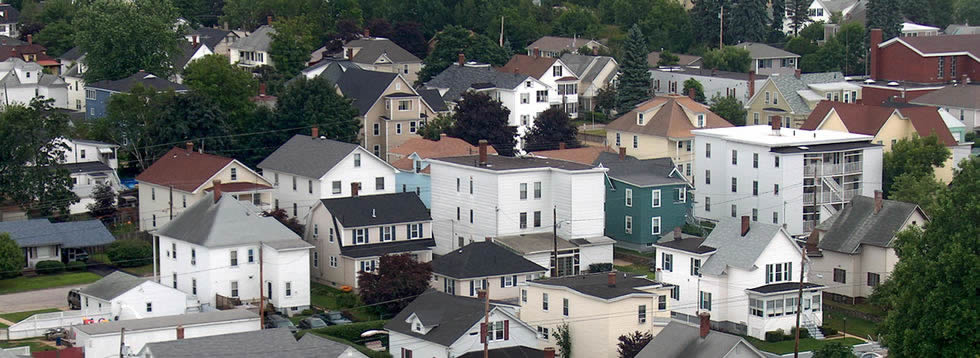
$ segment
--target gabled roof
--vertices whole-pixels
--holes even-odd
[[[222,195],[216,204],[213,193],[206,193],[202,199],[195,203],[158,231],[159,235],[207,247],[223,247],[241,245],[253,245],[261,242],[271,244],[275,242],[288,245],[276,244],[279,249],[313,247],[300,239],[299,236],[272,217],[261,216],[262,211],[249,202],[241,201],[229,195]]]
[[[98,298],[103,300],[110,301],[147,281],[147,279],[142,278],[120,271],[116,271],[81,289],[80,293]]]
[[[968,35],[972,34],[976,35],[980,34],[980,26],[976,26],[955,24],[951,24],[943,31],[947,35]]]
[[[189,151],[184,148],[175,147],[157,159],[154,163],[135,178],[138,182],[145,182],[163,186],[172,186],[176,189],[192,193],[205,184],[220,171],[235,160],[234,159],[211,154]]]
[[[422,97],[423,101],[429,105],[433,111],[438,112],[445,112],[450,111],[445,101],[441,96],[438,90],[435,89],[417,88],[416,91]]]
[[[552,150],[536,151],[529,154],[538,157],[557,159],[561,160],[568,161],[589,165],[595,165],[597,160],[600,156],[600,154],[606,152],[615,154],[612,148],[607,147],[587,146],[582,147]]]
[[[503,66],[498,69],[498,71],[509,73],[517,73],[527,75],[539,79],[551,69],[551,67],[560,59],[549,57],[538,57],[516,54]]]
[[[829,101],[820,101],[800,128],[807,130],[814,130],[822,123],[832,110],[836,112],[850,133],[876,135],[895,112],[909,120],[920,136],[925,137],[935,134],[944,145],[951,146],[958,144],[950,132],[937,107],[915,106],[898,109],[887,107]]]
[[[843,74],[840,72],[824,72],[822,73],[806,73],[797,78],[793,75],[773,75],[769,77],[767,81],[771,81],[785,100],[793,113],[798,114],[809,114],[811,111],[807,103],[798,92],[810,89],[807,85],[820,83],[841,82],[845,81]],[[764,91],[756,91],[756,94],[748,101],[751,102]]]
[[[681,54],[672,54],[678,57],[678,66],[689,66],[700,65],[702,62],[702,57],[693,55]],[[659,68],[658,64],[660,57],[661,52],[657,51],[651,51],[647,56],[647,61],[648,67],[653,68]]]
[[[276,32],[272,26],[268,25],[262,25],[250,34],[230,45],[230,48],[237,50],[268,52],[272,40],[272,36],[270,36]]]
[[[796,54],[761,43],[746,42],[735,45],[735,46],[742,49],[748,50],[752,59],[788,58],[799,58],[800,56]]]
[[[668,236],[664,235],[661,240],[655,243],[655,246],[669,248],[683,251],[696,254],[704,254],[712,252],[716,250],[715,248],[703,245],[705,238],[697,237],[690,237],[677,239],[672,236]]]
[[[364,38],[351,41],[344,45],[345,48],[361,48],[351,60],[356,63],[374,64],[383,54],[393,63],[422,62],[419,58],[409,52],[396,44],[387,38],[372,37],[370,38]]]
[[[608,284],[608,272],[599,272],[572,276],[541,278],[529,284],[556,287],[564,287],[585,295],[604,300],[611,300],[630,295],[654,295],[650,292],[641,290],[638,288],[663,286],[664,284],[653,281],[643,276],[639,276],[626,272],[616,272],[616,284],[612,288]]]
[[[87,88],[91,88],[102,89],[115,92],[128,92],[134,88],[138,83],[145,87],[162,91],[172,89],[178,92],[187,91],[187,87],[181,84],[178,84],[144,71],[140,71],[130,76],[117,80],[104,80],[89,84],[85,84]]]
[[[105,322],[100,324],[78,325],[72,327],[89,335],[118,334],[124,327],[127,333],[146,330],[166,328],[174,328],[180,325],[186,327],[201,324],[246,320],[259,320],[259,315],[243,309],[232,309],[230,310],[220,310],[208,312],[175,315],[138,319]]]
[[[526,49],[531,50],[536,48],[545,51],[559,52],[566,49],[576,51],[590,42],[594,41],[593,39],[579,38],[573,38],[553,36],[543,36],[526,47]],[[603,45],[597,41],[594,42],[598,43],[602,47],[606,47]]]
[[[521,274],[547,271],[548,270],[503,247],[491,242],[482,241],[472,243],[432,260],[433,273],[457,279],[462,279]]]
[[[639,160],[634,157],[628,157],[624,160],[620,160],[618,154],[607,152],[601,152],[594,163],[609,169],[607,174],[610,178],[641,187],[665,185],[687,185],[688,183],[677,169],[671,158],[667,157]]]
[[[195,45],[189,42],[181,41],[178,46],[181,52],[177,57],[174,63],[175,68],[182,69],[192,60],[194,55],[203,47],[207,47],[203,43],[199,43]]]
[[[754,222],[750,222],[750,227],[745,236],[741,236],[741,221],[734,219],[720,221],[701,245],[716,248],[716,250],[701,266],[701,272],[713,275],[720,275],[726,271],[728,267],[735,267],[747,270],[751,270],[756,261],[773,239],[781,230],[781,226]]]
[[[258,168],[271,170],[298,175],[309,178],[318,179],[322,177],[352,152],[357,149],[359,145],[321,138],[313,138],[309,136],[296,134],[258,164]]]
[[[909,100],[910,103],[948,107],[953,107],[980,110],[980,82],[975,82],[967,85],[961,84],[954,86],[947,86],[941,89],[929,92],[913,99]]]
[[[449,346],[460,338],[481,321],[484,316],[485,303],[479,299],[450,295],[430,289],[414,300],[394,317],[385,324],[384,329],[393,331],[445,346]],[[417,333],[413,331],[410,323],[405,321],[413,315],[421,320],[426,327],[434,327],[426,334]],[[523,324],[518,320],[514,319],[511,324]],[[497,306],[491,303],[491,310],[495,310]],[[499,310],[503,313],[507,314],[505,310]]]
[[[81,248],[105,245],[115,241],[114,237],[100,220],[74,221],[58,223],[52,223],[46,219],[30,219],[32,220],[0,222],[0,233],[5,232],[9,233],[12,239],[21,247],[36,247],[50,245],[61,245],[65,248]]]
[[[870,245],[880,247],[891,247],[893,240],[910,216],[916,211],[921,211],[916,204],[890,200],[883,200],[882,208],[878,213],[874,213],[875,199],[864,196],[855,196],[843,209],[816,227],[825,231],[818,245],[819,249],[845,253],[856,253],[860,251],[862,245]]]
[[[348,349],[355,350],[351,346],[320,337],[314,334],[306,334],[298,341],[288,329],[283,328],[250,331],[193,338],[147,343],[144,349],[152,353],[155,358],[216,357],[226,356],[233,352],[235,357],[256,358],[262,357],[291,358],[321,357],[330,358],[347,358],[344,354]]]
[[[76,61],[80,58],[86,54],[80,49],[82,48],[76,46],[65,52],[65,53],[58,57],[58,59],[68,61]]]
[[[635,358],[685,358],[689,357],[708,358],[726,358],[739,344],[747,348],[740,357],[752,357],[763,358],[767,356],[738,336],[712,329],[705,338],[701,339],[699,327],[679,321],[673,320],[665,327],[637,354]]]
[[[478,148],[461,139],[442,135],[439,141],[435,141],[423,138],[413,138],[408,140],[399,146],[391,149],[390,153],[406,156],[416,152],[421,159],[469,155],[478,153]],[[488,154],[497,154],[496,150],[488,145]]]
[[[340,89],[344,97],[353,100],[353,106],[359,110],[360,115],[365,115],[378,100],[383,96],[384,92],[392,82],[398,78],[398,74],[394,73],[364,70],[359,68],[350,67],[340,75],[339,79],[336,80],[336,84]],[[412,91],[409,87],[408,91]]]
[[[199,42],[210,48],[212,50],[230,34],[236,34],[232,31],[208,27],[201,27],[188,34],[198,36]]]
[[[668,138],[690,138],[694,136],[690,131],[696,129],[688,116],[688,110],[693,117],[696,113],[705,113],[705,126],[701,129],[733,127],[732,124],[710,111],[708,107],[693,100],[686,96],[671,95],[667,96],[659,96],[641,103],[637,107],[623,115],[607,125],[607,130],[614,130]],[[638,112],[646,112],[643,126],[637,124],[637,116]],[[647,112],[659,107],[655,113]]]
[[[516,88],[527,80],[530,76],[518,74],[501,72],[493,69],[488,65],[486,66],[465,65],[461,66],[455,63],[440,73],[424,84],[425,88],[440,89],[446,89],[442,96],[444,101],[449,102],[459,99],[461,95],[476,84],[483,83],[487,83],[491,84],[497,88],[510,90]]]
[[[396,224],[424,221],[430,221],[431,217],[428,211],[417,194],[413,192],[400,192],[396,193],[325,199],[321,200],[322,205],[346,228]]]
[[[594,82],[603,69],[609,63],[616,63],[614,58],[607,56],[594,56],[568,53],[561,56],[560,59],[574,74],[579,79],[586,83],[590,83]],[[615,75],[615,68],[609,76]]]
[[[884,42],[878,45],[881,48],[889,46],[897,42],[911,49],[924,57],[961,55],[971,56],[975,61],[980,62],[980,34],[973,35],[949,35],[906,37],[897,37]]]

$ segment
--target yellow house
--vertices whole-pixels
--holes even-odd
[[[538,331],[551,345],[556,342],[552,334],[559,325],[568,324],[572,345],[571,349],[573,358],[616,357],[618,337],[637,331],[650,333],[656,336],[671,320],[669,302],[672,286],[652,281],[642,276],[637,277],[630,273],[607,272],[582,275],[542,279],[529,282],[521,291],[520,302],[520,318]]]
[[[861,86],[846,82],[843,75],[839,72],[827,72],[790,75],[783,74],[770,76],[760,88],[749,100],[746,104],[746,125],[767,125],[771,123],[771,118],[775,116],[781,117],[783,126],[787,128],[800,128],[817,104],[823,100],[848,103],[857,103],[861,98]]]
[[[893,145],[899,140],[917,135],[923,137],[935,134],[943,144],[953,153],[943,166],[935,168],[936,178],[945,183],[949,183],[952,179],[954,168],[958,162],[969,155],[970,143],[958,143],[947,126],[942,110],[935,107],[919,106],[896,108],[829,101],[821,101],[802,125],[802,129],[811,130],[820,129],[870,135],[874,136],[873,143],[882,145],[885,153],[891,151]]]
[[[685,96],[669,95],[656,97],[640,104],[632,110],[621,116],[606,126],[607,143],[616,147],[626,149],[626,154],[641,159],[671,157],[679,170],[690,180],[693,173],[694,136],[690,131],[694,129],[733,127],[731,123],[710,111],[708,107]]]

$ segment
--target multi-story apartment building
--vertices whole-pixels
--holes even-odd
[[[694,184],[698,192],[694,210],[694,216],[715,221],[749,215],[754,221],[785,225],[786,231],[793,235],[809,233],[820,222],[828,218],[838,211],[856,195],[870,195],[881,188],[882,160],[882,147],[871,142],[872,136],[825,130],[806,130],[782,128],[778,117],[774,117],[772,126],[755,126],[694,130],[694,145],[699,149],[694,161],[698,172]]]

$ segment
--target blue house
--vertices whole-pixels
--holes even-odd
[[[125,78],[117,80],[104,80],[85,85],[86,109],[86,119],[94,119],[103,117],[107,115],[107,108],[111,95],[118,93],[129,93],[135,86],[140,85],[160,91],[173,90],[177,92],[186,92],[187,88],[184,85],[175,83],[168,80],[143,71],[137,73]]]
[[[437,142],[419,137],[408,140],[401,145],[390,150],[388,156],[391,165],[395,167],[400,171],[396,174],[396,192],[416,192],[427,208],[431,208],[431,195],[430,182],[429,159],[436,158],[472,155],[478,153],[478,148],[460,139],[447,136],[443,133]],[[488,154],[497,154],[492,147],[488,147]]]

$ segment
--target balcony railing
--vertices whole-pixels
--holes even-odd
[[[863,166],[862,162],[850,162],[852,163],[836,164],[829,163],[805,165],[804,172],[805,177],[814,177],[855,173],[859,173],[863,170]]]
[[[815,193],[804,193],[803,196],[803,204],[806,205],[814,205],[815,203]]]
[[[815,221],[804,221],[803,224],[803,231],[806,232],[812,232],[817,224],[817,222]]]
[[[854,197],[858,195],[860,195],[861,191],[860,189],[845,189],[843,193],[843,197],[844,201],[850,201]]]
[[[857,162],[853,162],[845,163],[844,169],[845,173],[849,174],[852,173],[857,173],[862,172],[863,168],[863,163],[859,161]]]

